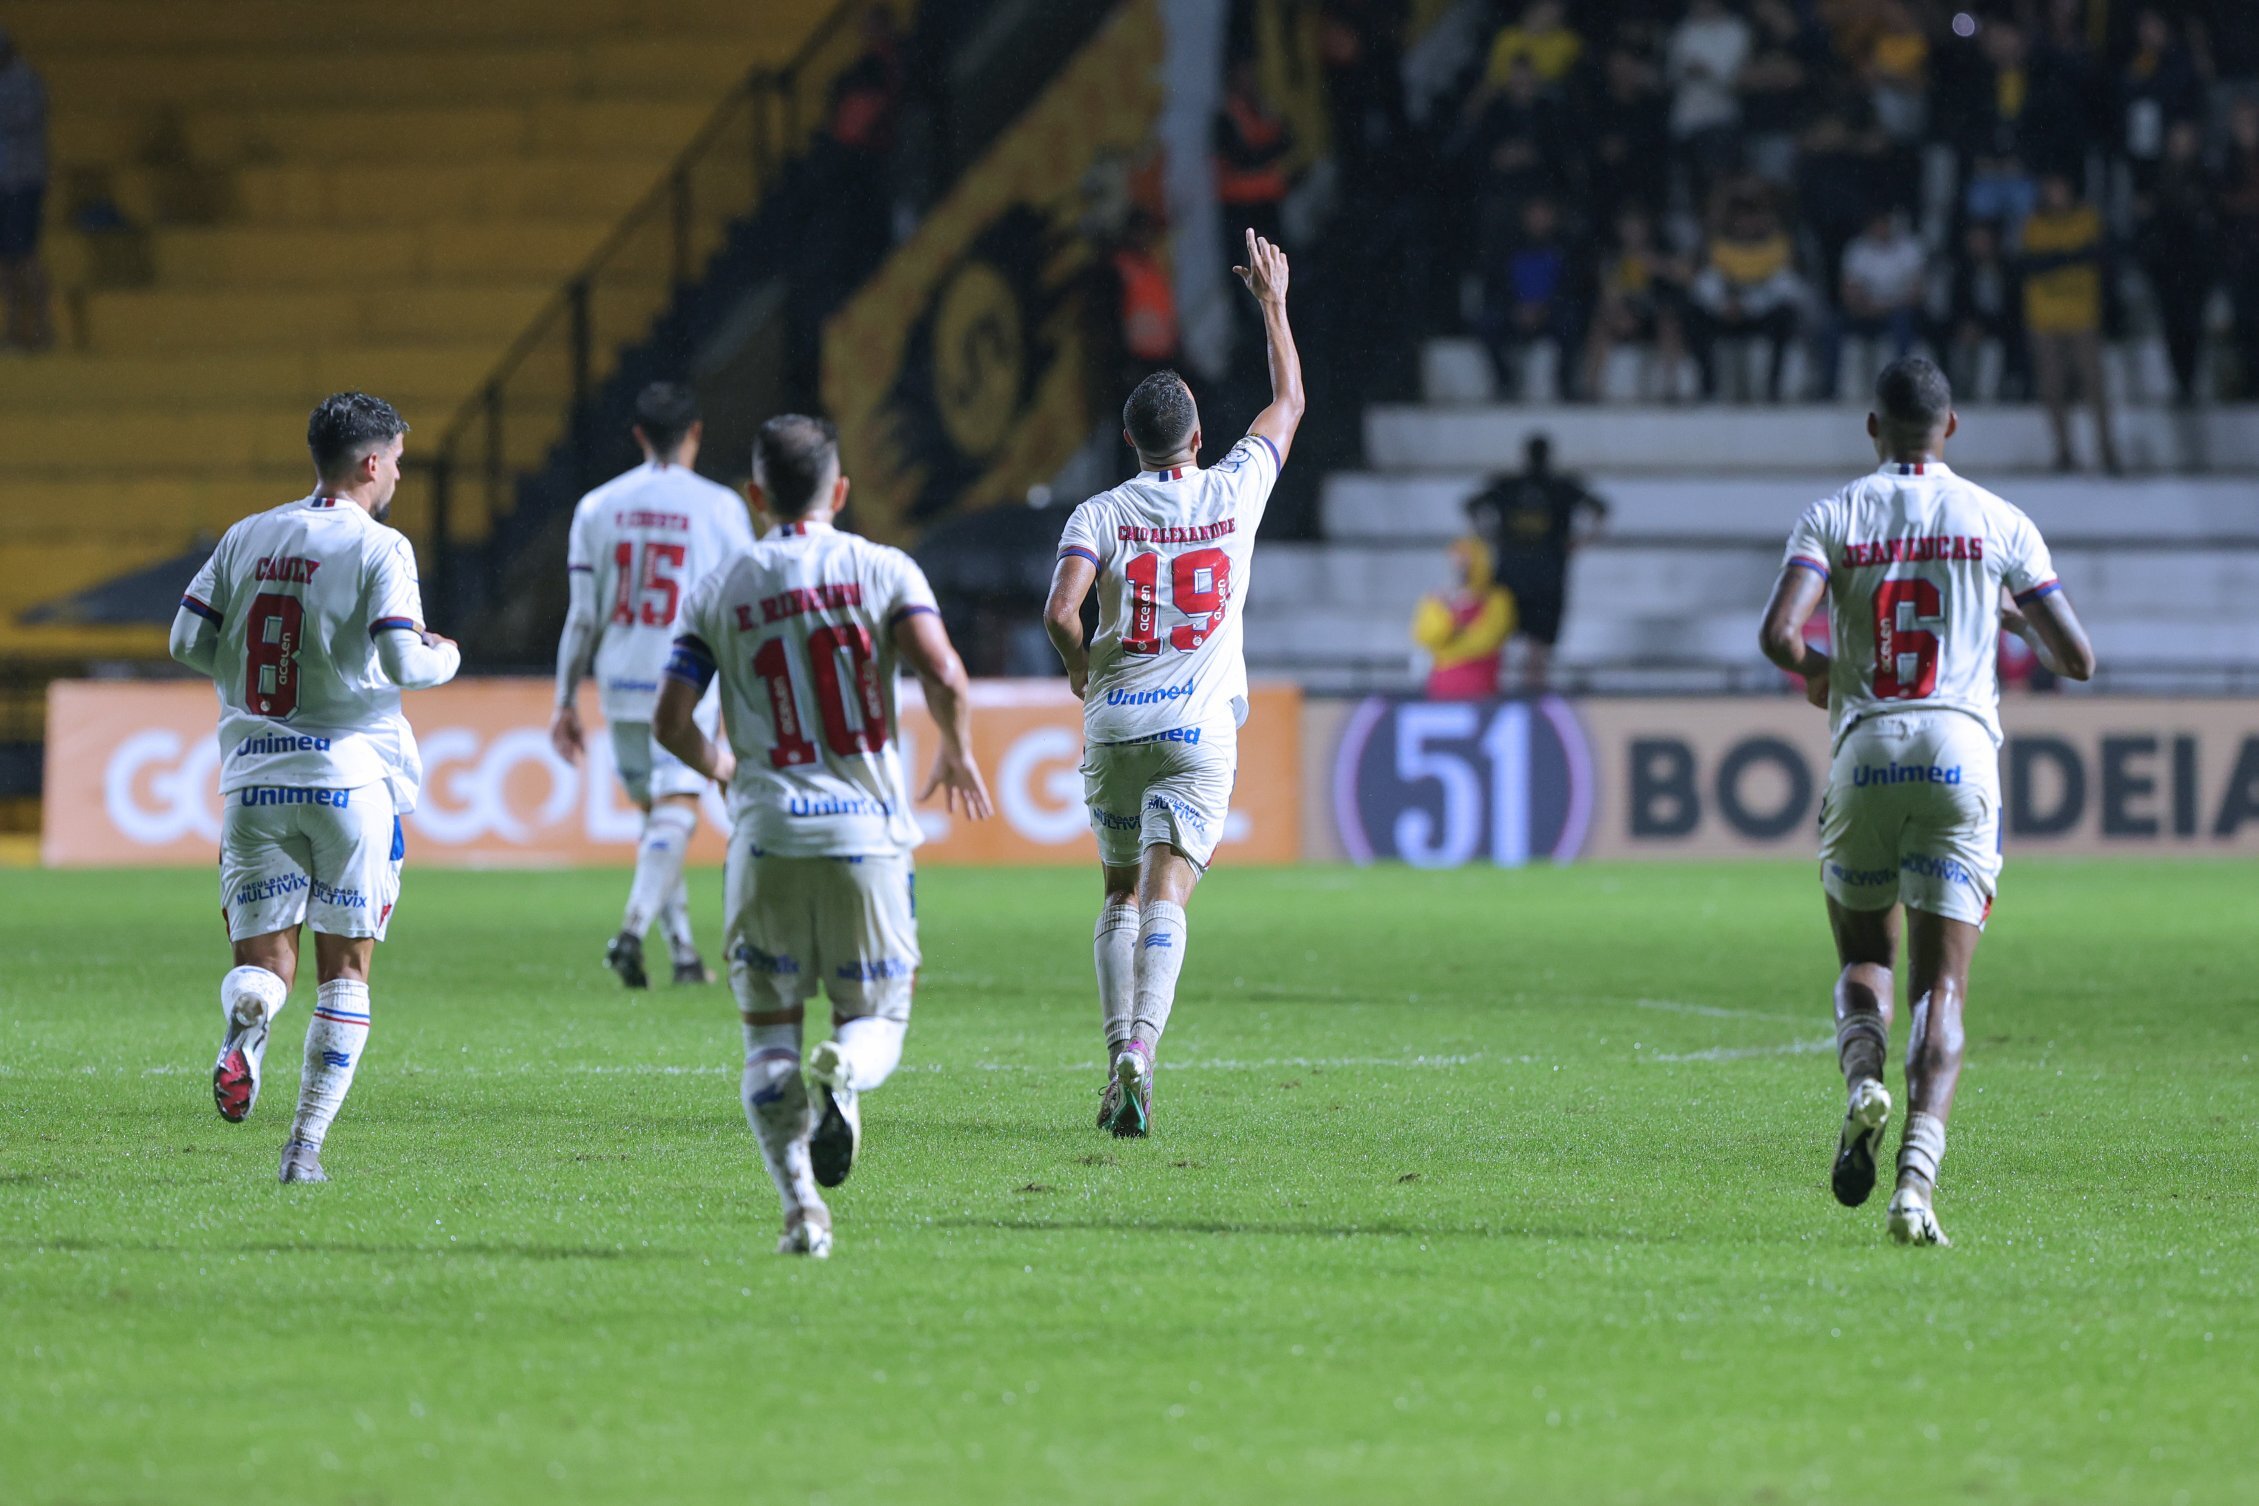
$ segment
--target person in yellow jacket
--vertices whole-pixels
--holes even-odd
[[[2092,406],[2101,463],[2113,475],[2120,469],[2112,437],[2101,359],[2105,247],[2103,222],[2096,208],[2079,200],[2068,178],[2053,172],[2042,180],[2039,202],[2020,232],[2025,323],[2040,391],[2053,430],[2058,470],[2076,469],[2069,422],[2070,388],[2074,376],[2083,399]]]
[[[1480,539],[1470,536],[1455,541],[1452,552],[1459,578],[1455,590],[1421,598],[1411,627],[1415,641],[1431,658],[1426,694],[1430,700],[1475,700],[1497,695],[1504,646],[1516,628],[1517,614],[1512,593],[1495,582],[1490,549]]]

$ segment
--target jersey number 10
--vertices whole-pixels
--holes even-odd
[[[820,626],[808,635],[807,650],[826,745],[834,755],[845,758],[882,751],[888,736],[885,709],[878,687],[871,634],[861,624]],[[751,665],[767,686],[775,735],[770,754],[772,766],[781,769],[816,763],[818,750],[808,738],[799,713],[792,653],[787,639],[779,635],[759,645]],[[850,725],[842,667],[844,655],[853,686],[858,725]]]
[[[1230,557],[1223,549],[1203,548],[1175,557],[1171,569],[1171,604],[1194,621],[1171,628],[1167,642],[1174,651],[1189,651],[1199,648],[1226,619],[1230,593]],[[1119,644],[1123,654],[1157,655],[1163,646],[1158,623],[1161,554],[1147,553],[1134,557],[1123,571],[1131,591],[1129,619]]]

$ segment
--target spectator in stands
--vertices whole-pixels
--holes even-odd
[[[1488,270],[1482,332],[1491,355],[1501,395],[1510,400],[1522,398],[1521,359],[1532,344],[1549,343],[1554,347],[1556,382],[1564,399],[1578,398],[1575,361],[1583,335],[1583,302],[1573,279],[1578,262],[1561,227],[1559,211],[1551,200],[1539,195],[1523,205],[1519,234],[1504,256]]]
[[[1326,0],[1320,18],[1318,51],[1326,79],[1326,94],[1334,148],[1342,171],[1353,190],[1390,160],[1405,133],[1407,122],[1403,82],[1404,37],[1408,26],[1407,0]]]
[[[2110,116],[2106,77],[2088,42],[2082,0],[2050,0],[2047,21],[2029,55],[2029,100],[2026,108],[2025,157],[2039,173],[2059,172],[2075,181],[2083,175],[2088,156],[2102,135],[2099,125]]]
[[[1809,230],[1818,252],[1813,278],[1819,286],[1832,291],[1840,285],[1842,261],[1850,242],[1863,230],[1878,209],[1892,202],[1887,187],[1888,144],[1861,100],[1855,99],[1816,118],[1803,139],[1798,167],[1796,202],[1802,224]]]
[[[1513,595],[1495,582],[1489,545],[1471,535],[1455,542],[1451,548],[1455,579],[1451,589],[1422,597],[1411,625],[1414,642],[1430,657],[1426,693],[1429,700],[1481,700],[1498,694],[1504,648],[1516,625]]]
[[[1975,395],[1981,390],[1980,364],[1984,347],[1993,343],[2001,353],[2001,370],[1994,398],[2019,401],[2030,394],[2029,352],[2022,320],[2023,300],[2017,267],[2004,253],[1998,228],[1988,221],[1975,220],[1964,231],[1962,255],[1953,265],[1947,302],[1945,356],[1953,368],[1951,379],[1955,391]]]
[[[1733,162],[1741,111],[1736,87],[1752,52],[1753,36],[1748,24],[1726,7],[1722,0],[1692,0],[1686,16],[1670,34],[1664,69],[1673,91],[1669,128],[1698,195]]]
[[[1750,170],[1778,186],[1787,187],[1794,180],[1798,132],[1809,116],[1824,80],[1827,62],[1825,39],[1788,0],[1759,0],[1751,9],[1754,52],[1738,77],[1741,124],[1745,137],[1745,161]]]
[[[2167,128],[2163,155],[2134,195],[2134,250],[2151,290],[2171,366],[2177,400],[2184,406],[2195,402],[2204,340],[2204,318],[2218,272],[2218,238],[2210,184],[2203,164],[2201,131],[2195,121],[2181,118]]]
[[[2233,331],[2241,395],[2247,402],[2259,398],[2259,97],[2247,95],[2234,101],[2229,118],[2229,138],[2217,184],[2223,268],[2233,310]]]
[[[1720,341],[1758,339],[1770,342],[1765,393],[1767,401],[1779,401],[1785,354],[1797,328],[1797,311],[1805,290],[1795,270],[1791,243],[1766,186],[1753,178],[1722,185],[1715,199],[1705,264],[1692,280],[1688,323],[1706,398],[1717,395],[1717,357]]]
[[[1492,44],[1485,72],[1484,87],[1491,90],[1502,89],[1517,66],[1526,63],[1543,85],[1556,88],[1564,84],[1584,54],[1584,40],[1565,23],[1565,6],[1558,0],[1535,0],[1523,6],[1517,20],[1501,29]]]
[[[0,330],[0,347],[42,351],[53,344],[48,283],[39,252],[49,172],[47,96],[41,80],[4,30],[0,30],[0,302],[5,304],[5,325]]]
[[[1906,227],[1897,211],[1885,209],[1873,214],[1865,230],[1845,252],[1839,290],[1839,308],[1820,365],[1821,396],[1831,401],[1835,395],[1843,334],[1867,344],[1869,365],[1874,366],[1872,347],[1887,340],[1892,361],[1907,356],[1917,336],[1927,292],[1927,253],[1920,239]],[[1854,388],[1863,389],[1872,382],[1872,374],[1861,374]]]
[[[1639,205],[1629,205],[1616,218],[1614,243],[1601,263],[1597,302],[1584,357],[1583,393],[1590,399],[1602,397],[1607,359],[1620,342],[1653,342],[1664,400],[1676,401],[1678,372],[1685,354],[1683,317],[1686,271],[1681,261],[1658,245],[1651,216]]]
[[[2204,107],[2203,85],[2194,58],[2164,13],[2154,5],[2142,8],[2136,20],[2136,47],[2119,80],[2122,150],[2137,192],[2148,189],[2165,165],[2171,133],[2177,125],[2200,123]]]
[[[1523,203],[1534,195],[1560,192],[1568,186],[1564,171],[1575,155],[1574,132],[1565,119],[1559,97],[1546,91],[1534,66],[1526,59],[1515,59],[1501,88],[1492,93],[1472,125],[1481,234],[1486,244],[1494,244],[1501,235],[1512,236]]]
[[[1586,133],[1591,177],[1592,211],[1602,224],[1610,222],[1624,205],[1660,205],[1667,201],[1670,182],[1669,106],[1661,87],[1661,73],[1649,56],[1638,48],[1620,45],[1610,49],[1601,70],[1601,92]]]
[[[1213,126],[1214,172],[1227,250],[1233,265],[1244,258],[1244,234],[1250,227],[1263,239],[1281,243],[1281,209],[1291,187],[1287,164],[1295,146],[1291,127],[1264,97],[1255,60],[1241,57],[1230,68],[1226,94]]]
[[[2047,406],[2054,436],[2057,470],[2076,469],[2069,424],[2070,390],[2075,384],[2093,411],[2103,469],[2115,475],[2119,470],[2102,373],[2101,338],[2105,245],[2102,220],[2094,207],[2079,200],[2068,177],[2057,171],[2042,178],[2039,204],[2023,225],[2022,270],[2026,326],[2042,399]]]
[[[1465,505],[1476,534],[1490,546],[1500,582],[1513,594],[1519,634],[1527,640],[1520,690],[1541,693],[1549,684],[1550,659],[1564,613],[1567,566],[1571,551],[1589,539],[1605,521],[1608,506],[1577,479],[1552,469],[1549,438],[1539,433],[1527,439],[1525,470],[1518,475],[1500,477]]]
[[[1141,208],[1131,210],[1121,241],[1111,257],[1120,354],[1117,390],[1130,391],[1154,372],[1177,365],[1180,355],[1179,327],[1173,282],[1163,252],[1159,224],[1151,213]]]

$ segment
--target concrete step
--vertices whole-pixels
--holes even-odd
[[[197,357],[194,382],[183,383],[180,363],[165,355],[114,356],[60,350],[35,362],[0,362],[0,423],[38,423],[40,415],[73,412],[115,416],[120,405],[155,405],[192,412],[252,409],[269,422],[283,423],[332,392],[357,388],[388,397],[423,431],[450,414],[494,365],[499,354],[490,340],[470,343],[402,346],[370,344],[335,350],[257,350],[210,353]]]
[[[585,264],[617,222],[611,218],[342,228],[275,226],[165,229],[153,241],[158,286],[202,290],[308,288],[351,289],[369,284],[441,283],[453,286],[473,283],[559,281]]]
[[[196,293],[163,291],[98,292],[87,299],[88,348],[102,354],[195,355],[210,351],[345,349],[361,343],[460,345],[487,340],[495,351],[523,331],[555,292],[555,284],[545,281],[478,288],[406,286],[344,293],[297,291]]]

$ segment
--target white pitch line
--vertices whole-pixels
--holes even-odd
[[[1642,1058],[1650,1062],[1678,1064],[1691,1063],[1717,1063],[1776,1056],[1814,1054],[1835,1049],[1838,1042],[1832,1037],[1787,1043],[1782,1045],[1747,1047],[1717,1047],[1689,1053],[1657,1053]]]
[[[1659,999],[1640,998],[1632,1002],[1641,1009],[1692,1015],[1708,1018],[1761,1020],[1771,1022],[1804,1023],[1807,1017],[1783,1012],[1753,1011]]]

